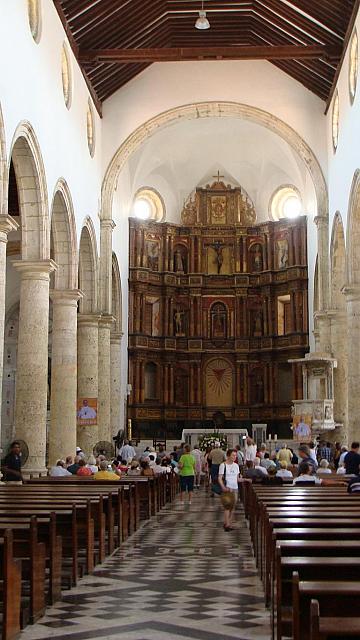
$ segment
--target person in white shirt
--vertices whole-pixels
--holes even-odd
[[[200,488],[201,475],[202,465],[202,455],[198,445],[198,443],[191,452],[191,455],[194,457],[195,461],[195,488]]]
[[[280,461],[280,469],[277,471],[276,476],[281,478],[284,479],[293,479],[293,475],[289,469],[287,468],[287,464],[285,460],[281,460],[283,461]]]
[[[347,446],[346,448],[345,446],[341,448],[341,454],[339,460],[339,467],[342,464],[344,464],[345,458],[348,452]]]
[[[245,462],[249,460],[254,461],[256,457],[257,452],[257,448],[253,441],[249,436],[246,440],[245,447]]]
[[[264,476],[268,476],[267,469],[262,466],[260,466],[261,461],[260,458],[256,457],[255,458],[253,462],[254,462],[254,467],[256,471]]]
[[[87,468],[89,468],[93,474],[97,473],[98,469],[99,470],[96,464],[96,461],[94,456],[92,455],[90,455],[87,461]]]
[[[234,530],[231,526],[233,513],[237,501],[238,493],[238,484],[240,480],[240,468],[236,461],[237,459],[237,451],[234,449],[228,449],[225,462],[220,464],[219,471],[218,482],[222,490],[222,501],[224,508],[224,530],[228,532]],[[231,496],[226,496],[226,494],[231,494]]]
[[[345,475],[346,473],[345,465],[346,464],[343,463],[339,464],[336,474],[337,473],[339,475]]]
[[[332,473],[331,469],[329,468],[329,464],[328,460],[324,459],[322,459],[319,464],[319,466],[316,472],[317,475],[330,474]]]
[[[50,469],[49,474],[52,477],[69,476],[73,475],[65,468],[65,461],[61,460],[58,460],[56,464]]]
[[[117,454],[119,455],[121,459],[124,459],[128,461],[126,462],[131,462],[134,457],[135,459],[136,453],[136,452],[134,448],[129,442],[130,441],[125,440],[123,445],[120,449],[119,453]]]
[[[299,466],[299,473],[298,477],[293,480],[293,485],[301,485],[301,483],[306,482],[307,484],[318,485],[322,484],[324,481],[318,477],[312,475],[313,471],[312,465],[307,462],[302,462]]]

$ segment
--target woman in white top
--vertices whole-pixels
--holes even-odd
[[[316,472],[317,475],[330,474],[332,473],[331,469],[329,468],[329,464],[328,460],[324,459],[322,459],[319,464],[319,466]]]
[[[249,460],[254,461],[256,457],[257,452],[257,448],[252,439],[248,437],[246,440],[245,449],[245,462]]]
[[[283,461],[280,461],[280,469],[277,471],[276,476],[281,478],[284,479],[293,479],[293,475],[291,471],[287,468],[287,464],[285,460],[281,460]]]
[[[236,461],[237,459],[237,451],[233,449],[228,449],[225,463],[220,464],[219,471],[218,481],[223,493],[222,496],[222,501],[224,509],[224,530],[228,532],[234,530],[231,526],[233,512],[236,505],[238,493],[238,483],[240,479],[240,471],[239,466]],[[227,496],[226,494],[232,494]]]
[[[338,467],[337,472],[338,475],[345,475],[346,473],[346,471],[344,463],[340,463]]]
[[[86,467],[90,469],[92,473],[93,474],[97,473],[99,469],[97,468],[95,457],[92,455],[91,454],[88,458]]]

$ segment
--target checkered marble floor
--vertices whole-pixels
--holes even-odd
[[[264,607],[262,587],[256,572],[247,526],[239,503],[236,514],[235,531],[225,533],[222,527],[222,511],[218,497],[212,498],[202,489],[194,494],[192,505],[183,506],[178,502],[165,508],[134,535],[110,558],[91,575],[81,580],[78,587],[63,595],[63,600],[48,610],[39,623],[29,627],[21,634],[22,640],[40,640],[50,638],[73,640],[117,640],[170,640],[194,639],[201,640],[267,640],[271,637],[269,614]]]

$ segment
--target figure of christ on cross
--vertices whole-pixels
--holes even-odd
[[[221,242],[218,241],[211,245],[214,249],[216,253],[217,272],[220,274],[223,263],[223,246]]]

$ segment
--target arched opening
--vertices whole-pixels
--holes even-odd
[[[54,287],[59,290],[76,289],[78,277],[77,270],[76,223],[70,193],[67,185],[65,181],[61,180],[56,185],[55,192],[52,204],[51,219],[51,256],[57,264],[57,269],[54,275]]]
[[[85,224],[82,229],[80,238],[79,259],[79,287],[83,293],[83,297],[80,301],[79,306],[80,313],[87,314],[96,313],[98,307],[97,302],[97,262],[98,264],[96,245],[95,234],[91,219],[87,218]]]

